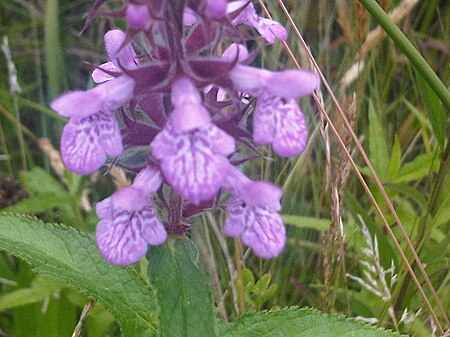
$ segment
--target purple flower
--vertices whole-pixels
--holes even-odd
[[[133,79],[125,75],[113,77],[101,71],[95,76],[98,80],[102,77],[102,73],[109,76],[103,76],[105,82],[90,90],[84,91],[73,91],[62,95],[51,103],[51,107],[61,115],[70,118],[69,122],[64,128],[61,143],[62,158],[66,166],[70,171],[80,174],[89,174],[94,172],[103,165],[107,154],[111,156],[117,156],[123,152],[123,146],[119,126],[113,114],[114,110],[124,105],[133,98],[135,83]],[[115,69],[120,69],[121,64],[130,65],[134,57],[127,48],[120,48],[124,40],[124,33],[118,30],[112,30],[105,35],[105,43],[111,59],[110,70],[114,64]]]
[[[165,128],[155,138],[151,144],[152,155],[161,161],[161,168],[168,183],[181,195],[188,200],[196,204],[213,197],[221,187],[227,174],[229,166],[227,156],[235,151],[235,144],[234,139],[212,123],[208,112],[202,104],[200,96],[196,88],[188,78],[182,78],[175,81],[172,87],[172,101],[174,109]]]
[[[163,243],[167,239],[167,234],[164,226],[157,217],[157,211],[156,206],[149,196],[158,189],[162,182],[162,178],[160,172],[154,168],[150,167],[146,167],[137,175],[132,185],[122,189],[115,193],[110,197],[98,203],[96,207],[97,214],[101,219],[97,226],[96,235],[97,245],[103,258],[112,264],[119,265],[128,265],[139,261],[146,253],[148,244],[153,245],[158,245]]]
[[[252,94],[258,97],[254,113],[253,139],[258,145],[272,144],[275,152],[281,156],[290,157],[296,156],[305,150],[308,133],[305,118],[299,106],[294,98],[310,94],[318,87],[319,82],[317,74],[301,70],[292,70],[277,72],[254,68],[237,64],[230,73],[230,78],[236,88],[241,91]]]
[[[288,35],[285,27],[276,21],[258,16],[258,15],[253,4],[247,0],[241,0],[228,3],[227,13],[232,13],[236,11],[241,10],[238,16],[233,19],[231,23],[235,26],[242,24],[255,28],[258,32],[269,44],[273,44],[277,38],[278,39],[284,41],[286,40]]]
[[[243,243],[252,248],[257,256],[267,259],[277,257],[285,245],[286,237],[285,228],[281,217],[277,212],[281,209],[280,200],[282,193],[279,188],[269,183],[263,182],[255,182],[250,180],[235,167],[231,167],[224,187],[230,191],[233,195],[227,207],[227,219],[224,226],[224,233],[229,236],[236,237],[240,237]]]

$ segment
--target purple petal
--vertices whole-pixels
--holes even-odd
[[[241,235],[245,229],[247,225],[247,218],[248,214],[247,210],[244,205],[244,203],[241,199],[233,198],[229,203],[227,207],[227,218],[224,224],[224,234],[233,237],[237,237]]]
[[[151,26],[150,15],[147,5],[140,5],[128,4],[126,12],[127,21],[130,27],[134,29],[139,30],[147,31]]]
[[[272,74],[270,71],[263,69],[238,64],[237,63],[229,73],[229,77],[233,84],[235,88],[239,91],[255,95],[258,95],[266,86],[269,79],[271,78]]]
[[[133,212],[142,210],[149,202],[149,195],[140,189],[133,186],[129,186],[121,189],[113,194],[111,198],[113,207],[115,209],[119,209],[125,210],[129,212]]]
[[[169,123],[154,139],[151,144],[150,144],[153,156],[158,159],[161,160],[166,157],[174,155],[177,153],[177,149],[183,147],[184,141],[184,137],[179,133],[175,132]]]
[[[162,182],[162,176],[159,170],[152,166],[147,166],[139,172],[134,181],[132,186],[139,189],[145,193],[149,195],[157,191],[160,186],[161,186]]]
[[[111,220],[113,217],[113,207],[111,197],[109,197],[101,201],[96,204],[96,213],[99,218],[103,219],[107,219]]]
[[[122,75],[104,83],[91,90],[100,93],[102,100],[101,99],[102,106],[101,111],[112,111],[122,106],[127,103],[133,98],[134,92],[135,83],[133,79],[125,75]]]
[[[123,149],[119,127],[113,115],[105,113],[98,113],[89,117],[78,120],[71,120],[64,128],[61,140],[61,148],[62,158],[66,167],[71,171],[80,174],[89,174],[94,172],[101,167],[105,160],[106,153],[115,156],[121,153]]]
[[[156,216],[157,211],[155,205],[151,206],[147,206],[140,212],[138,217],[133,217],[131,221],[140,221],[143,223],[141,235],[150,245],[159,245],[163,243],[167,238],[167,233],[165,228],[163,224],[158,220]]]
[[[286,98],[294,98],[309,95],[320,86],[319,76],[313,72],[302,70],[286,70],[279,72],[273,72],[268,81],[265,89],[273,95]]]
[[[165,177],[171,186],[182,196],[193,203],[198,204],[202,201],[212,198],[217,192],[224,182],[229,166],[226,158],[213,152],[213,146],[207,134],[200,131],[197,131],[191,134],[188,134],[177,137],[175,146],[177,150],[177,154],[166,157],[162,157],[161,167]],[[154,143],[152,143],[152,150],[154,147]]]
[[[278,39],[284,41],[288,38],[288,34],[285,27],[278,22],[274,21],[270,19],[263,18],[259,18],[259,21],[255,28],[257,29],[260,34],[268,43],[273,44],[277,38]]]
[[[192,130],[197,129],[206,125],[210,123],[211,119],[209,113],[203,105],[199,104],[186,103],[175,108],[172,113],[170,117],[172,121],[174,127],[181,132],[188,132]]]
[[[96,113],[100,111],[102,107],[101,93],[91,90],[87,91],[74,91],[66,93],[52,101],[50,105],[52,109],[62,116],[67,117],[82,118],[87,117]]]
[[[120,30],[116,29],[107,32],[104,37],[106,50],[110,59],[116,66],[119,69],[125,68],[126,69],[132,69],[136,67],[135,59],[136,55],[131,45],[129,44],[123,45],[126,39],[126,33]]]
[[[122,266],[132,264],[140,260],[145,254],[147,250],[147,243],[144,238],[140,235],[142,224],[136,221],[131,222],[131,213],[124,211],[118,212],[112,220],[101,220],[98,224],[96,230],[96,242],[101,254],[105,260],[112,264]]]
[[[268,205],[273,205],[276,203],[280,204],[278,203],[282,195],[282,190],[275,185],[270,183],[261,181],[257,181],[246,184],[241,187],[239,196],[244,200],[247,205],[257,207],[264,207]]]
[[[298,155],[305,150],[307,142],[308,132],[304,116],[295,100],[290,100],[281,107],[277,113],[278,119],[277,117],[278,122],[276,135],[273,144],[273,149],[278,155],[286,157],[293,157]]]
[[[191,26],[195,24],[198,20],[196,16],[192,10],[190,8],[186,7],[185,7],[183,15],[183,25],[186,26]]]
[[[265,95],[263,95],[257,99],[256,106],[254,111],[253,124],[253,139],[255,143],[260,145],[269,144],[273,142],[275,136],[276,130],[276,110],[276,104],[279,100],[275,98]]]
[[[212,19],[219,19],[225,16],[226,15],[227,7],[227,1],[223,0],[207,0],[206,3],[206,9],[205,11],[207,16]]]
[[[248,58],[248,52],[247,48],[243,45],[235,43],[233,43],[222,53],[221,58],[222,58],[229,61],[233,61],[237,56],[238,58],[238,62],[241,62]]]
[[[236,151],[236,147],[234,138],[221,129],[211,123],[210,125],[206,126],[203,130],[207,136],[211,141],[213,145],[213,150],[218,153],[222,155],[227,156],[235,152]]]
[[[268,259],[277,257],[284,247],[286,240],[285,228],[281,216],[277,213],[272,213],[267,210],[260,208],[255,208],[249,211],[248,219],[251,223],[244,232],[241,237],[243,243],[253,248],[256,255],[262,258]]]
[[[116,67],[113,62],[107,62],[103,64],[102,64],[95,69],[92,73],[92,78],[95,83],[102,83],[113,79],[114,78],[110,73],[118,72],[119,71]]]

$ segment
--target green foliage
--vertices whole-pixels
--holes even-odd
[[[245,296],[246,304],[249,308],[248,311],[256,311],[261,310],[264,304],[273,297],[276,292],[277,288],[277,284],[271,284],[271,278],[270,274],[264,274],[255,284],[255,278],[251,270],[246,267],[242,272],[242,278],[245,292]]]
[[[21,258],[31,264],[35,272],[63,280],[105,306],[115,317],[121,325],[123,336],[135,337],[156,335],[156,299],[152,289],[136,272],[133,268],[122,268],[114,267],[106,263],[100,256],[93,240],[88,236],[73,229],[58,225],[47,224],[32,218],[14,215],[2,214],[0,218],[0,247],[8,252]]]
[[[369,337],[389,337],[400,336],[399,334],[387,331],[340,316],[325,314],[313,309],[305,308],[301,309],[295,308],[289,308],[276,311],[262,312],[246,315],[229,324],[220,326],[220,331],[219,336],[224,337],[311,337],[309,336],[323,337],[327,336],[340,337],[360,336]]]
[[[213,311],[213,299],[209,280],[198,267],[198,253],[196,248],[189,239],[169,239],[167,243],[150,249],[147,255],[149,262],[148,273],[151,281],[156,290],[160,307],[160,332],[162,337],[201,336],[216,336],[215,321]]]

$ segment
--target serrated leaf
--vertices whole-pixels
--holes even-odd
[[[153,285],[156,289],[159,303],[161,308],[160,317],[160,331],[162,337],[191,337],[206,336],[211,337],[216,336],[213,301],[209,280],[198,267],[198,252],[193,243],[187,239],[168,240],[165,244],[150,248],[147,257],[149,261],[148,275]]]
[[[261,312],[245,315],[228,324],[222,324],[219,329],[219,337],[308,337],[312,336],[319,337],[348,337],[353,336],[376,337],[391,337],[400,336],[399,334],[388,331],[341,316],[322,313],[314,309],[306,308],[289,308],[276,311],[265,312]]]
[[[31,264],[35,272],[65,281],[96,301],[104,305],[115,317],[121,326],[124,337],[147,337],[156,335],[156,304],[154,292],[150,287],[136,272],[133,268],[120,268],[109,265],[100,257],[93,239],[89,236],[73,229],[61,225],[47,224],[33,218],[9,214],[0,214],[0,248],[21,258]]]

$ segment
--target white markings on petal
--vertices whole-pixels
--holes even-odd
[[[61,140],[61,149],[63,161],[68,169],[73,172],[80,174],[89,174],[95,172],[105,162],[106,153],[115,156],[121,153],[123,149],[119,127],[113,115],[109,113],[98,113],[91,116],[77,120],[71,120],[64,128]]]

